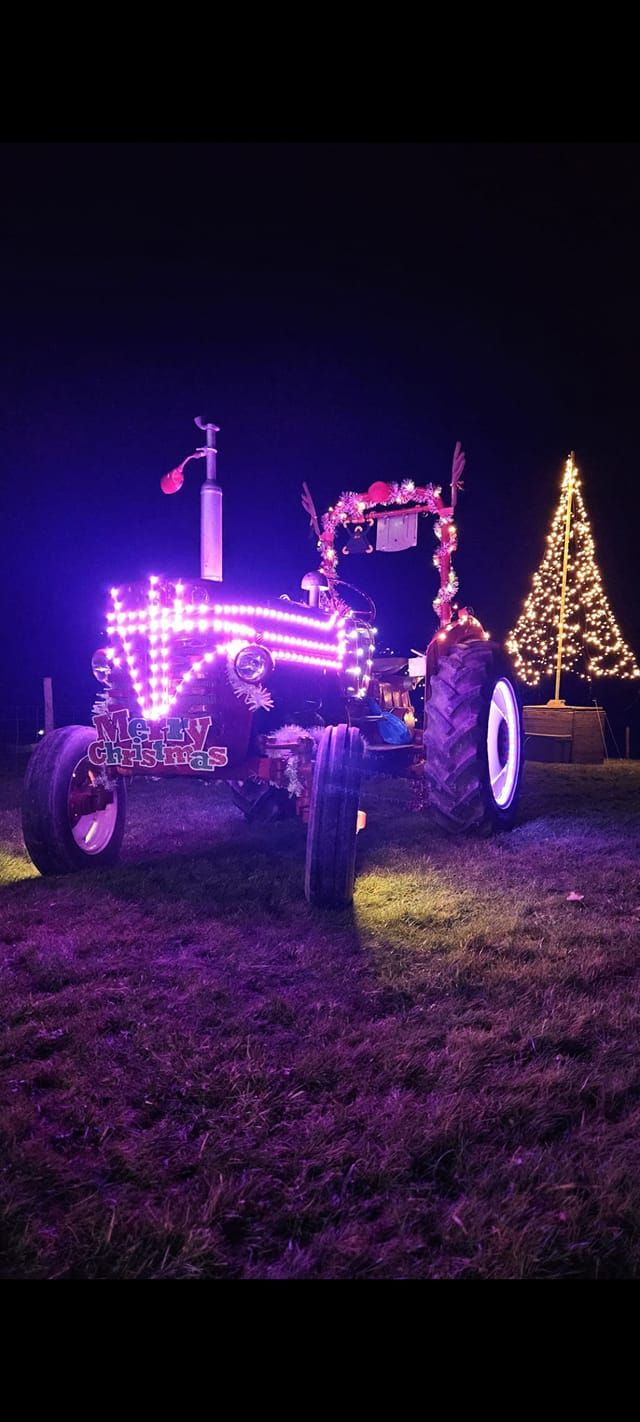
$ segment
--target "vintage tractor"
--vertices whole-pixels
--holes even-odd
[[[201,489],[201,578],[156,576],[111,590],[106,643],[93,655],[92,670],[101,687],[89,726],[69,726],[49,732],[32,755],[25,779],[22,826],[28,853],[42,874],[58,874],[115,863],[124,837],[128,787],[134,777],[196,776],[228,781],[234,801],[251,822],[297,813],[307,825],[305,893],[312,905],[346,906],[353,896],[357,834],[367,820],[359,805],[362,775],[393,772],[409,776],[438,824],[447,832],[488,832],[513,825],[522,771],[521,712],[514,673],[503,649],[489,640],[476,616],[455,604],[458,586],[451,560],[457,542],[454,514],[465,456],[456,445],[448,504],[437,486],[376,482],[364,493],[345,493],[319,521],[307,485],[302,499],[318,541],[320,566],[301,580],[305,601],[257,599],[222,591],[222,493],[216,477],[216,426],[196,419],[207,441],[160,482],[164,493],[178,492],[189,459],[205,458],[207,475]],[[433,604],[440,624],[423,657],[389,663],[374,657],[376,631],[369,611],[352,607],[338,572],[339,553],[372,552],[374,531],[378,548],[392,552],[416,544],[419,519],[434,514],[440,587]]]

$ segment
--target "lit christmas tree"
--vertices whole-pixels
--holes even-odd
[[[622,637],[604,590],[595,555],[595,547],[582,493],[580,477],[572,453],[566,462],[560,498],[546,542],[546,549],[520,616],[507,641],[519,677],[530,686],[537,686],[545,676],[555,674],[555,702],[559,701],[561,672],[570,672],[586,680],[602,677],[639,678],[640,669],[634,655]]]

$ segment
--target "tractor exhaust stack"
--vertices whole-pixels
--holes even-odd
[[[215,438],[220,428],[213,423],[205,423],[201,417],[195,417],[195,423],[198,428],[206,433],[206,445],[199,453],[204,454],[206,461],[206,476],[200,490],[201,516],[200,564],[202,579],[222,582],[222,569],[222,490],[217,482],[216,469],[216,457],[217,453]]]

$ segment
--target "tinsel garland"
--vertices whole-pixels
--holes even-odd
[[[276,745],[280,743],[286,745],[292,741],[307,738],[317,741],[322,733],[323,727],[306,729],[294,723],[290,723],[279,728],[270,738],[270,742],[275,741]],[[303,794],[305,787],[299,773],[300,759],[299,755],[289,753],[286,760],[285,773],[285,779],[288,792],[291,798],[298,798]]]
[[[387,484],[383,497],[372,497],[367,493],[345,492],[322,518],[322,534],[317,546],[321,556],[321,570],[330,583],[335,579],[338,554],[334,546],[338,527],[352,523],[357,523],[365,517],[367,510],[377,507],[383,508],[393,506],[424,505],[424,512],[438,513],[441,489],[433,486],[417,487],[411,479]],[[381,491],[373,485],[377,494]]]
[[[230,661],[227,665],[227,676],[235,695],[240,698],[244,698],[246,704],[252,712],[261,709],[269,710],[273,709],[274,703],[271,693],[259,683],[255,685],[251,685],[243,681],[238,675]]]
[[[459,588],[459,581],[452,569],[449,572],[446,584],[440,588],[433,601],[432,606],[438,615],[441,609],[445,605],[451,604],[458,592]]]

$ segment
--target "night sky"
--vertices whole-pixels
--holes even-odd
[[[320,512],[345,488],[364,488],[380,477],[446,482],[456,438],[467,450],[466,486],[459,509],[461,602],[471,603],[493,633],[502,637],[513,623],[541,554],[566,454],[575,448],[607,590],[623,633],[640,654],[637,435],[640,309],[640,148],[621,144],[401,145],[23,145],[1,148],[3,208],[0,273],[2,285],[1,478],[2,721],[37,703],[42,675],[53,675],[57,721],[86,720],[95,688],[88,662],[101,637],[106,591],[111,584],[156,572],[198,574],[198,465],[188,466],[185,487],[175,499],[163,498],[158,479],[201,441],[192,419],[198,413],[220,424],[218,467],[225,505],[225,581],[244,594],[296,592],[301,575],[316,563],[315,545],[299,501],[301,480],[309,482]],[[401,651],[424,644],[433,632],[432,529],[424,522],[419,551],[358,561],[343,569],[376,595],[381,641]]]

